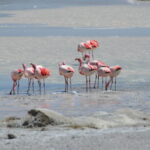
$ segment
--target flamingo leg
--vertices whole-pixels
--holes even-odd
[[[94,60],[94,54],[92,49],[92,57]]]
[[[14,81],[13,86],[13,94],[15,94],[15,89],[17,85],[17,81]]]
[[[86,92],[88,89],[88,80],[86,75]]]
[[[107,81],[107,76],[105,79],[105,87],[106,87]],[[107,90],[106,88],[104,89]]]
[[[91,89],[91,77],[89,75],[89,89]]]
[[[70,88],[72,91],[72,86],[71,77],[70,80]]]
[[[65,82],[65,93],[67,90],[67,82],[65,77],[64,76]]]
[[[67,77],[67,91],[68,93],[69,83],[69,81],[68,83],[69,79]]]
[[[89,55],[91,55],[90,50],[89,51]]]
[[[96,73],[95,78],[94,87],[92,88],[96,88],[96,83],[97,77],[98,75]]]
[[[32,88],[34,94],[34,79],[32,79]]]
[[[116,85],[117,81],[116,80],[116,76],[115,79],[115,92],[116,90]]]
[[[27,93],[29,94],[31,82],[31,79],[28,79],[28,88]]]
[[[43,79],[43,83],[44,93],[45,95],[46,91],[45,88],[46,90],[45,85],[45,79]]]
[[[41,93],[41,81],[39,80],[38,79],[39,89],[40,95]]]
[[[15,91],[16,81],[13,81],[13,85],[11,91],[10,90],[10,95],[12,95],[12,91],[14,95],[15,93]]]
[[[18,79],[17,86],[17,94],[19,94],[19,90],[20,84]]]
[[[110,87],[110,91],[112,89],[113,81],[113,77],[111,77],[110,82],[111,82]]]
[[[66,92],[68,92],[68,79],[66,77]]]
[[[103,77],[102,78],[102,91],[103,89],[104,82]]]
[[[98,76],[97,87],[98,89],[99,87],[99,75],[96,76]]]

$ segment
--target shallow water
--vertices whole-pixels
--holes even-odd
[[[50,27],[42,25],[38,25],[20,24],[0,24],[0,36],[21,36],[25,37],[30,36],[34,37],[49,36],[80,36],[84,37],[88,36],[92,37],[97,36],[109,37],[109,36],[128,37],[149,37],[150,35],[150,28],[143,28],[137,27],[133,28],[78,28],[72,27],[74,28],[68,27]]]
[[[27,111],[33,108],[47,108],[63,114],[65,116],[89,116],[101,111],[107,113],[113,113],[120,109],[124,109],[129,108],[133,110],[138,110],[143,112],[150,113],[150,93],[149,95],[150,86],[149,82],[150,48],[149,41],[150,43],[150,26],[145,27],[145,24],[139,27],[138,25],[133,27],[129,25],[125,27],[102,27],[94,27],[80,26],[76,27],[76,24],[66,27],[64,24],[52,27],[43,22],[39,24],[36,23],[36,17],[34,25],[29,22],[25,23],[16,23],[12,18],[17,16],[12,10],[20,10],[31,11],[28,9],[49,8],[54,8],[74,6],[76,7],[90,5],[104,5],[100,7],[107,7],[107,5],[123,5],[128,8],[132,7],[136,7],[137,3],[132,4],[125,0],[101,1],[81,1],[67,1],[63,4],[56,1],[50,1],[52,2],[51,6],[47,6],[50,2],[45,0],[44,2],[38,1],[32,1],[24,5],[24,1],[5,1],[4,3],[0,3],[0,18],[5,19],[11,18],[12,22],[8,23],[9,22],[4,20],[0,25],[0,42],[1,52],[0,61],[2,72],[1,71],[0,102],[0,119],[10,116],[16,116],[21,117],[25,115]],[[77,72],[78,64],[72,60],[76,57],[82,56],[76,52],[76,47],[79,42],[91,39],[91,38],[100,41],[100,48],[94,52],[96,59],[101,59],[111,65],[119,64],[124,68],[117,81],[117,91],[105,91],[101,89],[92,89],[86,93],[84,77],[80,77]],[[43,64],[52,70],[52,76],[47,80],[46,95],[40,95],[37,89],[37,83],[36,86],[36,90],[35,94],[28,95],[26,94],[27,82],[25,79],[21,81],[21,85],[20,94],[12,96],[8,95],[12,83],[9,76],[10,71],[14,68],[21,67],[21,63],[27,62],[28,63],[33,61],[38,64]],[[73,89],[67,93],[63,92],[64,88],[64,81],[58,74],[58,62],[62,61],[65,60],[75,68],[76,72],[73,79]],[[116,24],[122,24],[118,18]],[[1,10],[11,10],[9,13]],[[149,7],[142,4],[141,7]],[[138,19],[139,14],[136,14],[136,18]],[[140,8],[139,4],[136,8]],[[17,19],[21,19],[20,15]]]
[[[107,5],[122,5],[133,4],[137,4],[137,2],[133,0],[101,0],[96,0],[92,1],[88,0],[60,0],[62,1],[56,0],[42,0],[44,1],[37,0],[33,0],[26,2],[22,0],[16,0],[14,1],[7,0],[0,2],[0,9],[3,10],[14,10],[29,9],[33,9],[50,8],[57,8],[73,6],[77,7],[78,6],[88,6]]]

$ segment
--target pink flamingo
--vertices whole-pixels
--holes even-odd
[[[31,63],[31,65],[34,69],[34,73],[35,77],[38,81],[40,92],[41,94],[41,80],[43,80],[43,84],[44,92],[45,94],[45,79],[49,77],[51,75],[50,70],[40,65],[36,65]]]
[[[109,66],[107,64],[100,60],[92,60],[91,62],[90,57],[90,55],[89,54],[85,54],[83,58],[84,61],[85,59],[86,63],[90,63],[89,64],[97,67],[98,69],[98,70],[100,69],[99,68],[103,67],[102,71],[103,69],[104,70],[106,69],[104,68],[105,66],[107,71],[109,69],[107,69]],[[102,76],[100,74],[101,71],[100,72],[99,70],[99,75],[98,76],[98,71],[95,76],[94,88],[96,88],[96,83],[98,77],[98,85],[99,83],[99,76]],[[103,77],[102,79],[102,86],[103,84]]]
[[[97,66],[98,68],[103,67],[109,67],[107,64],[100,60],[90,60],[90,55],[89,54],[85,54],[83,57],[83,60],[87,62],[85,63],[89,63],[91,65]]]
[[[86,42],[87,44],[91,45],[92,48],[88,50],[91,51],[92,49],[92,58],[94,58],[93,50],[99,47],[100,44],[99,43],[97,40],[90,40]]]
[[[82,42],[80,43],[79,43],[77,48],[78,52],[81,52],[82,54],[83,57],[84,52],[85,54],[87,50],[92,49],[92,45],[90,43]]]
[[[30,89],[31,82],[32,82],[32,86],[33,92],[34,94],[34,81],[35,77],[34,72],[34,68],[33,67],[29,67],[27,68],[26,64],[22,64],[24,72],[24,77],[27,78],[28,78],[28,88],[27,93],[29,93]]]
[[[10,95],[13,94],[11,93],[15,94],[15,89],[17,85],[17,93],[19,93],[19,89],[20,85],[19,82],[20,80],[23,76],[23,70],[21,69],[16,69],[18,70],[14,70],[11,72],[11,76],[13,83],[12,90],[11,88]]]
[[[110,79],[105,86],[106,91],[107,90],[110,84],[110,89],[112,89],[113,82],[115,82],[115,92],[116,90],[116,80],[117,77],[120,73],[122,69],[122,67],[118,65],[110,67],[111,72],[110,75]],[[114,80],[115,78],[115,81],[112,80]]]
[[[71,83],[71,79],[75,71],[74,70],[71,66],[67,65],[63,62],[59,64],[59,74],[63,76],[64,76],[65,82],[65,92],[69,91],[68,90],[68,88],[69,82],[68,84],[68,79],[70,79],[70,90],[72,88]]]
[[[93,66],[89,64],[83,64],[83,62],[81,58],[76,58],[75,60],[79,62],[79,72],[80,74],[85,76],[86,78],[86,89],[88,89],[88,87],[91,88],[91,83],[90,76],[96,72],[97,71],[97,67],[95,66]],[[88,78],[89,76],[89,80]]]
[[[103,88],[103,82],[104,84],[103,78],[106,78],[105,79],[105,86],[107,82],[107,77],[110,76],[111,71],[109,67],[102,66],[104,67],[100,67],[97,72],[97,76],[98,80],[97,86],[99,89],[99,77],[101,77],[102,79],[102,90]]]

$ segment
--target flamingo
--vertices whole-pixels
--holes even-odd
[[[108,65],[102,61],[100,60],[90,60],[90,55],[89,54],[85,54],[83,57],[83,60],[85,60],[87,64],[88,63],[91,65],[97,66],[98,68],[103,67],[108,67]]]
[[[99,89],[99,77],[102,77],[102,90],[103,88],[103,82],[104,84],[103,78],[105,78],[105,86],[107,82],[107,77],[110,76],[111,71],[109,67],[105,66],[102,67],[100,67],[97,72],[97,76],[98,80],[97,86]]]
[[[30,89],[31,81],[32,83],[33,93],[34,91],[34,81],[35,77],[34,72],[34,68],[33,67],[29,67],[27,68],[26,64],[22,64],[24,72],[24,77],[27,78],[28,78],[28,88],[27,93],[29,93]]]
[[[36,65],[32,63],[31,64],[31,65],[34,69],[34,73],[35,77],[38,81],[40,92],[41,94],[41,80],[43,80],[43,84],[44,92],[45,94],[45,79],[49,77],[51,74],[49,69],[44,67],[40,65]]]
[[[79,72],[80,74],[85,76],[86,78],[86,88],[87,90],[89,86],[89,89],[91,87],[91,83],[90,76],[95,73],[96,70],[97,72],[97,67],[95,66],[93,66],[89,64],[83,64],[83,62],[81,58],[76,58],[75,60],[79,62]],[[89,80],[88,78],[89,76]]]
[[[116,79],[117,77],[120,73],[122,69],[122,67],[118,65],[117,65],[110,67],[111,72],[110,75],[110,79],[105,86],[106,91],[107,90],[110,84],[110,89],[112,89],[113,82],[115,82],[115,90],[116,92]],[[113,81],[114,79],[115,81]]]
[[[72,88],[71,85],[71,79],[75,71],[74,70],[71,66],[67,65],[63,62],[59,64],[59,74],[63,76],[64,76],[65,82],[65,92],[69,91],[68,90],[68,83],[69,85],[68,80],[69,78],[70,80],[70,90]]]
[[[92,45],[90,43],[82,42],[78,44],[77,51],[82,53],[82,57],[83,56],[84,52],[85,54],[88,49],[92,49]]]
[[[13,84],[12,88],[10,92],[10,95],[12,95],[12,93],[15,94],[15,89],[17,85],[17,93],[19,93],[19,89],[20,85],[19,82],[20,80],[23,76],[23,70],[21,69],[15,69],[17,70],[13,70],[11,73],[11,78],[13,82]]]
[[[88,50],[90,50],[91,51],[92,49],[92,58],[94,58],[93,50],[99,47],[100,44],[99,43],[97,40],[89,40],[85,42],[88,44],[90,44],[92,48]]]
[[[103,67],[102,70],[105,70],[104,66],[105,68],[106,66],[106,70],[109,70],[107,69],[109,66],[107,64],[100,60],[92,60],[91,62],[90,57],[90,55],[89,54],[85,54],[83,58],[84,61],[85,59],[86,63],[90,63],[89,64],[97,67],[97,69],[98,67],[97,72],[95,76],[95,79],[94,88],[96,88],[96,82],[98,77],[98,86],[99,84],[99,77],[100,75],[102,78],[103,74],[102,77],[100,74],[101,74],[101,70],[100,68],[99,75],[98,76],[98,72],[99,68]],[[103,84],[103,78],[102,79],[102,86]]]

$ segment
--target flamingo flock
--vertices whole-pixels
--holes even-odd
[[[108,90],[108,89],[112,90],[113,84],[116,91],[117,76],[121,73],[122,67],[118,65],[112,66],[107,65],[107,64],[100,60],[95,60],[94,57],[94,50],[100,46],[99,42],[95,40],[87,40],[89,41],[79,43],[76,50],[82,54],[82,56],[74,59],[79,63],[78,71],[80,75],[85,76],[86,82],[86,90],[90,89],[92,88],[91,81],[91,76],[95,74],[95,80],[93,86],[93,88],[99,88],[99,78],[103,79],[102,80],[102,84],[101,82],[102,89]],[[42,93],[42,86],[43,88],[44,94],[46,90],[45,87],[45,79],[51,76],[51,72],[48,68],[41,66],[43,65],[38,65],[31,63],[30,62],[30,67],[26,67],[28,66],[26,64],[22,64],[23,69],[17,69],[12,71],[11,74],[11,78],[13,82],[12,88],[10,92],[10,96],[12,94],[19,93],[19,89],[20,85],[19,84],[20,80],[24,77],[28,79],[28,84],[27,93],[29,94],[31,90],[31,85],[32,87],[32,91],[34,94],[34,81],[37,80],[39,88],[39,92]],[[74,74],[75,70],[74,68],[69,65],[65,64],[65,62],[62,62],[58,64],[59,75],[63,76],[64,77],[65,85],[65,92],[68,92],[69,89],[72,90],[72,80],[71,80]]]
[[[19,82],[23,77],[23,76],[28,79],[28,85],[27,94],[29,94],[31,86],[31,82],[32,82],[32,86],[33,92],[34,94],[34,80],[37,80],[38,81],[39,89],[40,94],[42,91],[41,92],[42,88],[42,86],[41,79],[43,82],[43,86],[44,92],[45,94],[45,79],[49,77],[51,75],[51,71],[47,68],[46,68],[41,65],[36,65],[32,63],[31,62],[31,67],[27,67],[26,64],[22,64],[23,68],[24,69],[20,69],[14,70],[11,72],[11,78],[13,82],[12,88],[10,92],[10,95],[16,93],[16,89],[17,87],[17,95],[19,92]]]

